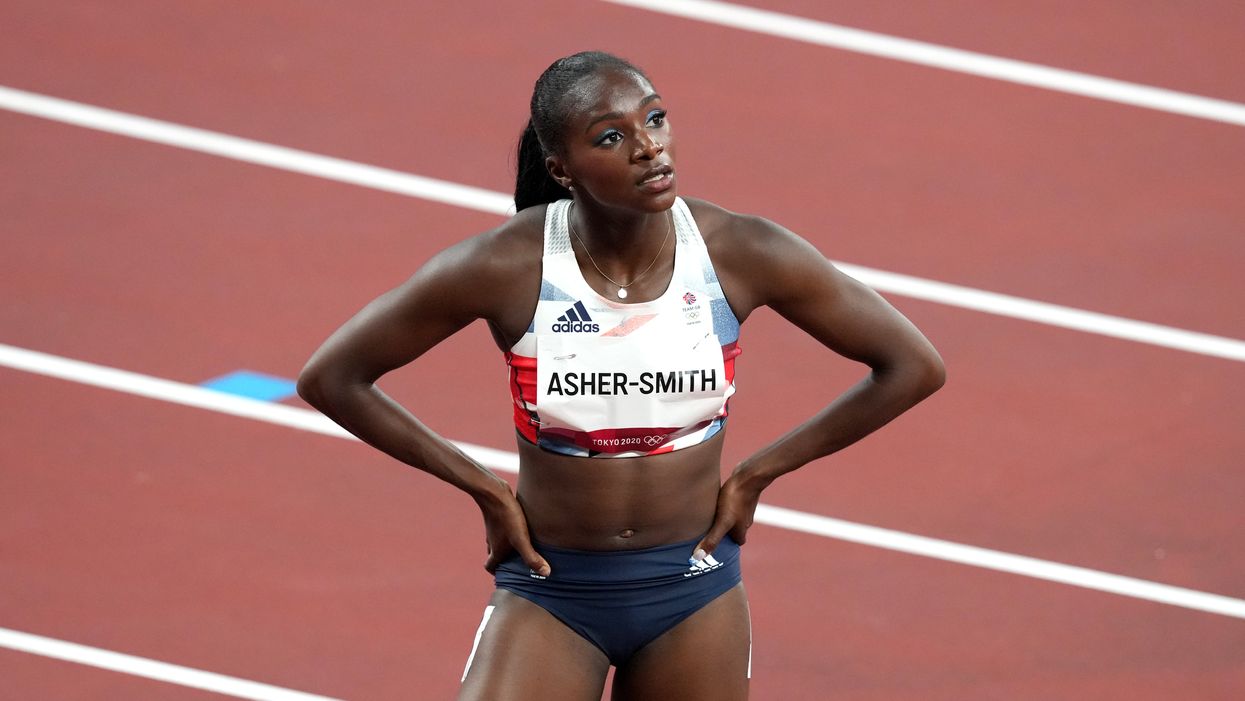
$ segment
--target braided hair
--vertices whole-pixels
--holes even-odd
[[[553,179],[545,164],[546,157],[561,152],[564,145],[563,136],[570,116],[568,95],[579,80],[606,70],[619,70],[629,72],[648,80],[644,72],[626,60],[608,53],[597,51],[587,51],[558,59],[545,70],[535,83],[530,105],[530,119],[522,134],[518,145],[515,196],[516,212],[534,205],[544,204],[571,197],[570,192]]]

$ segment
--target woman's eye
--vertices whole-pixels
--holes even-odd
[[[648,124],[652,126],[659,127],[665,123],[666,113],[665,111],[655,111],[648,117]]]
[[[599,137],[596,143],[599,145],[606,145],[616,143],[621,140],[622,136],[619,132],[611,130]]]

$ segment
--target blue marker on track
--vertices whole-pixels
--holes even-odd
[[[296,395],[296,384],[294,380],[246,370],[240,370],[203,382],[199,386],[217,391],[263,401],[278,401]]]

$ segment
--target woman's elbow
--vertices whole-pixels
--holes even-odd
[[[946,377],[945,367],[940,356],[930,348],[917,353],[910,353],[894,359],[891,363],[873,367],[874,379],[889,386],[897,399],[910,407],[931,395],[944,385]]]
[[[309,363],[298,375],[296,383],[297,394],[312,407],[319,407],[322,401],[323,393],[323,384],[322,374]]]
[[[342,380],[340,371],[336,371],[330,366],[317,361],[313,358],[306,365],[299,374],[296,383],[296,390],[299,396],[310,405],[322,411],[345,384]]]
[[[310,405],[323,412],[327,413],[328,408],[350,399],[359,391],[374,384],[375,378],[360,371],[356,366],[321,360],[313,356],[299,374],[296,383],[296,390],[299,396]]]
[[[940,355],[931,347],[927,352],[923,354],[919,362],[919,371],[915,380],[916,392],[922,399],[931,395],[942,387],[946,380],[946,372],[945,365]]]

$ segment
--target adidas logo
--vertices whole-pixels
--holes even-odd
[[[552,331],[565,333],[572,332],[585,332],[598,333],[600,329],[599,325],[592,320],[582,302],[578,300],[572,307],[568,308],[566,312],[558,318],[552,326]]]
[[[697,576],[716,569],[724,564],[715,559],[711,553],[702,560],[697,560],[693,558],[688,558],[689,566],[688,571],[684,573],[684,577],[690,577]]]

